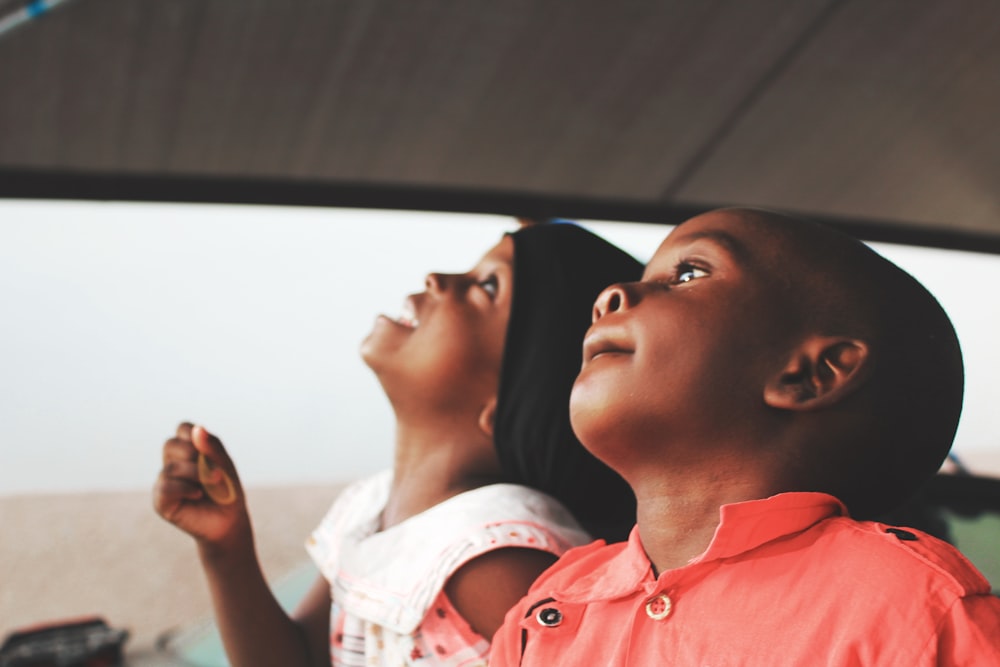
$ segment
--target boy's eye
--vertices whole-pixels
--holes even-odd
[[[491,298],[495,298],[498,292],[498,280],[495,274],[492,274],[485,279],[477,283]]]
[[[688,282],[708,275],[708,271],[687,263],[682,263],[677,266],[675,277],[675,283],[679,284]]]

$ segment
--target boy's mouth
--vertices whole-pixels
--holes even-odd
[[[598,357],[610,355],[629,355],[634,353],[634,350],[627,346],[623,341],[607,332],[595,331],[587,336],[584,341],[583,350],[583,357],[585,362],[592,361]]]

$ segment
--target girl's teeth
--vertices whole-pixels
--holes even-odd
[[[412,328],[418,328],[419,322],[416,317],[411,303],[408,301],[403,304],[402,314],[396,319],[399,323]]]

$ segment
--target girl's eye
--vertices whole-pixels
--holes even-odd
[[[478,284],[491,298],[495,298],[498,292],[498,280],[495,274],[492,274],[485,279],[478,282]]]
[[[698,278],[704,277],[708,275],[708,271],[687,263],[681,263],[676,267],[675,282],[677,284],[689,282]]]

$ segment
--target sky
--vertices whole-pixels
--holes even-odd
[[[398,314],[405,295],[420,290],[428,271],[465,271],[515,223],[504,217],[441,213],[284,207],[0,200],[0,420],[4,438],[0,460],[0,495],[149,489],[159,469],[161,446],[183,419],[203,424],[223,439],[247,486],[342,482],[390,465],[392,447],[392,413],[376,381],[358,357],[358,347],[379,313]],[[1000,356],[993,341],[1000,328],[1000,301],[986,289],[1000,284],[1000,257],[876,244],[876,249],[921,279],[951,313],[967,359],[966,402],[954,449],[971,469],[1000,476],[1000,437],[995,428],[994,406],[1000,404]],[[581,221],[641,259],[647,259],[670,228],[651,225]]]

